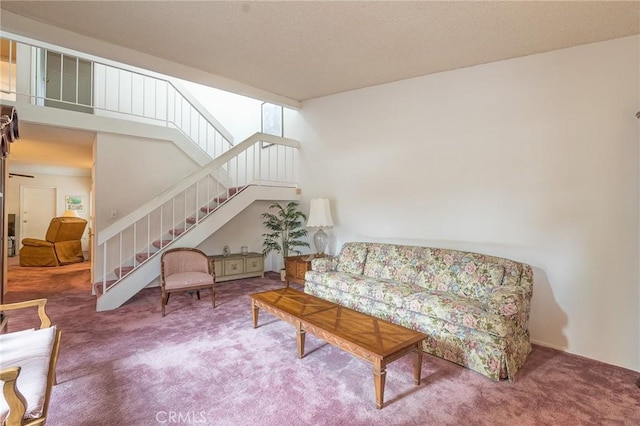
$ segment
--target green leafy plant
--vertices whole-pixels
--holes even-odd
[[[309,243],[300,239],[308,234],[302,223],[307,219],[305,214],[298,210],[298,202],[292,201],[284,207],[277,203],[272,204],[269,208],[270,211],[275,211],[275,213],[268,212],[262,213],[263,223],[269,232],[262,234],[264,239],[263,244],[263,255],[267,255],[272,252],[280,253],[283,257],[283,262],[285,257],[295,254],[301,254],[300,248],[309,247]]]

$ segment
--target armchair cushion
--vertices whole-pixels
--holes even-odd
[[[207,272],[180,272],[169,275],[165,275],[165,289],[174,289],[185,288],[195,286],[213,285],[214,279],[212,275]]]
[[[22,244],[26,246],[41,247],[53,248],[53,243],[48,241],[31,238],[25,238],[22,240]]]
[[[56,335],[56,326],[36,330],[32,329],[0,335],[0,371],[12,367],[21,367],[20,373],[16,381],[17,387],[27,402],[27,407],[24,418],[37,418],[42,417],[47,389],[47,383],[50,366],[50,362]],[[0,398],[0,422],[4,421],[10,412],[5,398]]]

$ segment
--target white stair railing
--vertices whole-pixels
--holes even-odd
[[[0,32],[1,37],[9,42],[2,45],[8,47],[2,56],[8,58],[2,69],[0,98],[10,100],[27,99],[35,105],[52,106],[104,116],[125,119],[177,129],[211,158],[219,156],[233,146],[233,138],[226,129],[193,98],[187,91],[183,91],[172,81],[144,71],[117,65],[79,52],[58,49],[45,43],[32,44],[21,37]],[[34,71],[34,80],[25,84],[15,84],[22,77],[18,73],[18,54],[24,62],[28,58]]]
[[[117,284],[118,280],[130,273],[154,256],[158,255],[187,232],[195,230],[204,219],[226,203],[230,199],[250,185],[295,187],[297,183],[297,157],[298,141],[260,133],[256,133],[144,205],[98,233],[94,270],[99,274],[96,281],[102,292],[106,293]]]

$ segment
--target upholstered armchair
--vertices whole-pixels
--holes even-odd
[[[199,250],[194,248],[176,248],[165,251],[161,257],[161,294],[162,298],[161,302],[162,316],[165,317],[165,307],[168,302],[170,294],[174,292],[196,292],[198,299],[200,299],[200,290],[210,288],[212,291],[212,305],[215,309],[215,272],[213,260],[208,258],[206,254]]]
[[[44,425],[46,421],[51,392],[55,381],[55,370],[58,356],[61,332],[51,322],[45,311],[46,299],[38,299],[24,302],[0,305],[0,312],[37,307],[37,312],[41,323],[39,329],[29,329],[0,334],[0,379],[3,383],[2,394],[0,401],[0,424],[8,426]]]
[[[49,227],[44,240],[29,238],[25,238],[21,241],[23,246],[19,253],[21,266],[57,266],[85,261],[84,260],[81,244],[81,238],[87,225],[87,221],[81,218],[67,217],[56,217],[51,220]]]

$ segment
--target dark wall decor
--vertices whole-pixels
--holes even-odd
[[[4,295],[6,284],[6,279],[7,239],[8,227],[6,219],[5,208],[5,195],[6,180],[8,176],[7,171],[6,158],[10,152],[10,144],[16,141],[19,137],[19,124],[17,112],[13,106],[0,105],[0,124],[1,128],[0,155],[0,258],[0,303],[4,303]],[[4,315],[0,311],[0,321]]]

